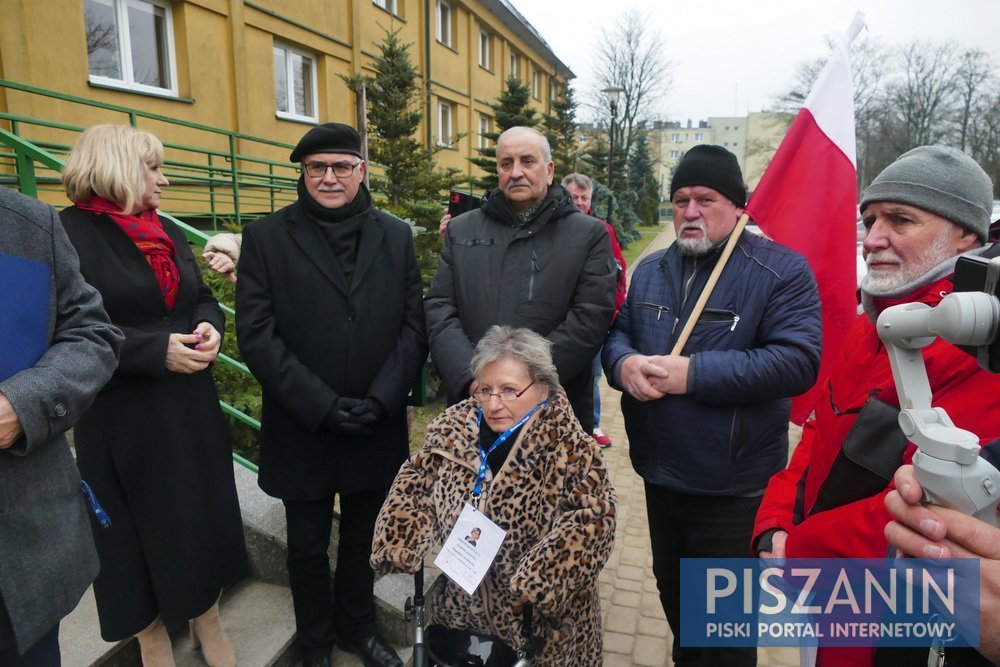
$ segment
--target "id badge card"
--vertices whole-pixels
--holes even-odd
[[[470,595],[475,592],[493,562],[506,535],[506,532],[466,502],[454,527],[448,536],[434,563],[445,575]]]

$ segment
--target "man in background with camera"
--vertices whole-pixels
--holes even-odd
[[[894,472],[901,464],[909,463],[916,448],[902,435],[897,420],[899,405],[888,356],[875,328],[876,317],[888,306],[916,301],[934,307],[953,289],[951,278],[959,255],[983,253],[990,222],[993,188],[989,176],[969,157],[956,149],[926,145],[905,153],[882,171],[865,191],[860,206],[866,231],[864,250],[868,271],[861,284],[863,312],[848,332],[830,377],[821,388],[814,418],[807,423],[788,468],[771,479],[756,518],[753,550],[764,558],[883,558],[889,546],[882,531],[892,518],[883,505]],[[985,442],[1000,438],[1000,377],[979,368],[976,359],[940,337],[923,350],[934,406],[944,408],[958,427],[974,432]],[[875,648],[819,648],[819,664],[875,664]]]

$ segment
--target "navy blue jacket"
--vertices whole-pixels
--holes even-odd
[[[744,231],[682,354],[691,357],[687,393],[644,403],[623,392],[622,405],[633,467],[647,481],[676,491],[712,495],[740,495],[762,491],[771,475],[787,465],[787,431],[791,396],[804,392],[814,383],[819,367],[822,328],[818,290],[810,269],[802,256],[776,243]],[[683,259],[675,243],[666,250],[651,254],[635,268],[627,297],[603,349],[602,360],[612,386],[621,389],[620,365],[629,354],[669,355],[722,250],[697,259],[688,298],[683,300]]]

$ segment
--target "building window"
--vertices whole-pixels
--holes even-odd
[[[549,91],[549,100],[556,100],[558,97],[558,86],[554,78],[550,78],[548,87]]]
[[[538,71],[533,69],[532,72],[532,97],[535,99],[540,99],[540,75]]]
[[[438,41],[448,47],[452,47],[452,10],[450,5],[442,0],[438,0],[437,5],[437,32],[436,37]]]
[[[479,115],[479,129],[477,143],[477,148],[481,149],[489,147],[490,141],[489,137],[487,136],[490,132],[490,117],[483,115]]]
[[[491,35],[485,31],[480,31],[479,36],[479,66],[492,71],[491,48]]]
[[[678,133],[673,133],[671,136],[671,141],[675,143],[679,143],[680,141],[680,134]]]
[[[703,141],[703,133],[702,133],[698,132],[700,133],[695,133],[695,141]]]
[[[679,159],[681,156],[681,152],[678,150],[671,150],[670,153],[670,158],[673,159]]]
[[[510,63],[508,76],[518,77],[518,72],[519,58],[516,53],[510,53]]]
[[[452,108],[451,103],[440,101],[438,105],[438,130],[437,145],[448,147],[452,146]]]
[[[275,81],[275,97],[277,116],[298,120],[317,121],[316,101],[317,97],[316,84],[315,60],[313,56],[288,46],[276,43],[273,48]]]
[[[170,5],[160,0],[84,0],[85,26],[90,78],[92,82],[123,87],[146,92],[177,94]]]
[[[389,12],[394,15],[398,16],[398,0],[373,0],[373,3],[377,6]]]

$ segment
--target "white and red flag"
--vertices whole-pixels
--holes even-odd
[[[833,52],[771,161],[746,207],[747,213],[770,238],[797,251],[807,259],[817,279],[823,312],[823,348],[819,379],[816,386],[793,401],[792,421],[802,424],[813,410],[817,388],[826,378],[848,328],[857,314],[856,216],[857,212],[856,153],[853,83],[850,65],[850,43],[864,25],[864,16],[858,13],[846,35],[834,45]]]

